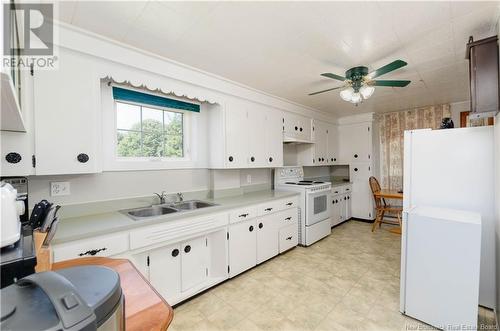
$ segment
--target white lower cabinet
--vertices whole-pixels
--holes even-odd
[[[298,228],[297,224],[294,224],[287,226],[279,230],[279,253],[282,253],[298,245]]]
[[[331,204],[332,202],[331,225],[332,227],[341,223],[351,218],[352,214],[351,209],[352,209],[351,204],[352,199],[351,196],[351,186],[346,186],[344,187],[336,187],[332,188],[332,193]]]
[[[250,220],[230,225],[228,233],[229,233],[229,277],[232,277],[255,266],[257,262],[257,242],[256,219]]]
[[[280,220],[279,217],[280,213],[276,213],[257,219],[257,265],[279,254],[279,247],[278,238],[279,224]]]
[[[181,245],[176,244],[173,245],[162,247],[149,252],[149,279],[151,283],[160,295],[168,301],[178,297],[181,293],[181,285],[182,281],[181,274],[181,255],[180,251]]]
[[[181,257],[182,261],[181,270],[181,283],[182,291],[185,291],[205,281],[208,276],[208,256],[209,252],[208,247],[208,237],[200,237],[184,242],[181,246]]]

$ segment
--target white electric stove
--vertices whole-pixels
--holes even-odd
[[[331,226],[330,222],[331,212],[330,207],[331,183],[320,181],[304,180],[303,168],[298,166],[292,166],[288,167],[276,168],[274,176],[275,188],[277,190],[293,191],[301,193],[299,200],[299,245],[308,246],[321,239],[327,236],[331,233]]]

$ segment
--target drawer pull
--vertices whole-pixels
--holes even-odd
[[[82,256],[89,255],[93,256],[102,251],[108,250],[107,249],[105,246],[104,248],[98,249],[89,250],[83,253],[80,253],[79,256]]]
[[[289,237],[287,237],[286,240],[290,240],[294,237],[291,236]]]
[[[254,227],[252,226],[251,227],[250,225],[249,230],[251,233],[254,229]]]
[[[351,189],[347,188],[344,190],[348,191]]]
[[[173,257],[177,257],[179,254],[179,250],[178,249],[174,249],[171,254]]]
[[[260,228],[258,229],[262,229],[263,227],[263,223],[259,223],[258,227]]]
[[[246,213],[244,214],[242,214],[237,217],[243,217],[244,218],[248,216],[250,214]]]
[[[293,202],[289,202],[285,204],[288,206],[292,206],[293,204]]]
[[[284,219],[288,221],[291,220],[292,218],[293,217],[288,217]]]
[[[340,193],[338,191],[334,191],[334,193]]]
[[[265,211],[271,211],[274,209],[270,207],[271,208],[266,208]]]
[[[185,246],[184,251],[185,253],[189,253],[191,251],[191,247],[192,246],[189,245]]]

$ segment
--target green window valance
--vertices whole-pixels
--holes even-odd
[[[126,101],[150,105],[153,106],[166,107],[170,108],[183,110],[196,112],[200,112],[200,105],[177,100],[159,96],[122,88],[117,87],[113,87],[113,97],[115,100]]]

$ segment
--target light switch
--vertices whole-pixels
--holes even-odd
[[[50,183],[51,187],[51,196],[63,196],[70,195],[70,182],[52,182]]]

